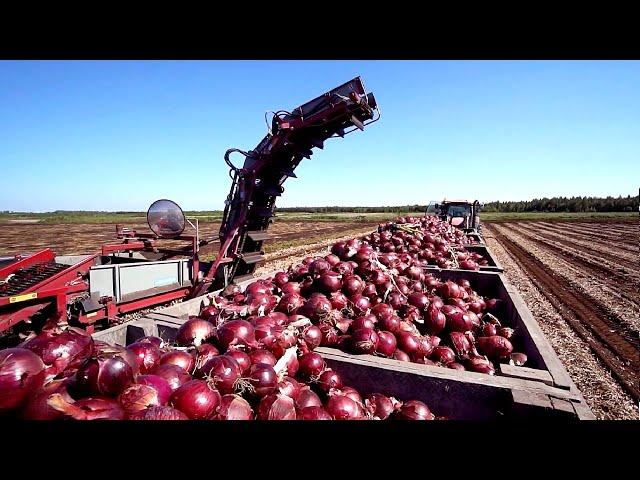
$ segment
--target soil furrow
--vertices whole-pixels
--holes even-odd
[[[579,252],[572,248],[571,243],[563,242],[557,242],[562,246],[558,246],[554,241],[542,236],[543,240],[516,227],[512,227],[514,231],[518,232],[528,240],[536,244],[541,248],[550,250],[563,258],[573,265],[579,264],[582,269],[588,271],[593,277],[598,278],[605,288],[607,288],[612,294],[629,302],[635,306],[640,308],[640,299],[638,296],[638,285],[637,274],[628,276],[617,271],[617,267],[610,267],[597,258],[595,260],[585,257]],[[610,287],[612,279],[615,281],[615,289]],[[636,336],[635,330],[630,330],[630,336]]]
[[[600,304],[586,297],[569,282],[560,276],[550,273],[543,263],[520,245],[501,233],[495,231],[495,238],[514,258],[519,265],[530,275],[538,288],[547,299],[563,316],[581,338],[588,343],[593,352],[603,361],[626,390],[636,401],[640,400],[640,391],[637,380],[637,373],[640,368],[640,362],[638,358],[638,347],[614,330],[612,332],[608,316]],[[591,331],[598,341],[594,341],[585,330]]]

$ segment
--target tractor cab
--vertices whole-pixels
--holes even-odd
[[[480,224],[479,213],[483,205],[477,200],[472,202],[465,200],[444,200],[439,204],[432,201],[427,209],[427,214],[434,213],[454,227],[462,229],[466,233],[480,233]]]

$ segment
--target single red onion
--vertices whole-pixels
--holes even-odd
[[[238,395],[232,394],[228,394],[223,396],[222,396],[220,404],[217,411],[212,418],[215,420],[252,420],[254,417],[254,413],[249,403],[245,399]]]
[[[171,406],[187,415],[188,419],[197,420],[209,419],[213,415],[220,404],[221,400],[221,394],[207,382],[202,380],[190,380],[174,391],[170,399]]]

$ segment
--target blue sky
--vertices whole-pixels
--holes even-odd
[[[382,111],[382,119],[364,131],[330,141],[295,170],[299,178],[288,180],[277,206],[370,205],[422,204],[445,197],[475,197],[481,200],[518,200],[557,195],[636,195],[640,184],[640,62],[579,61],[23,61],[1,61],[0,70],[0,210],[47,211],[59,209],[108,210],[144,210],[155,198],[171,198],[187,209],[221,209],[231,183],[222,156],[227,148],[253,149],[266,133],[264,111],[292,108],[360,74],[368,90],[374,92]]]

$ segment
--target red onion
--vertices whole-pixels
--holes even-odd
[[[371,309],[371,312],[378,320],[395,315],[395,311],[391,306],[387,304],[382,303],[375,306]]]
[[[322,402],[319,396],[314,392],[307,386],[302,386],[299,393],[297,398],[295,399],[296,407],[300,409],[313,406],[320,407],[322,406]]]
[[[375,353],[379,341],[378,334],[372,329],[363,328],[353,332],[351,336],[351,344],[353,349],[356,353],[367,354],[371,354]]]
[[[297,420],[297,415],[294,400],[287,396],[279,394],[274,394],[264,397],[260,402],[257,411],[257,420]]]
[[[289,315],[296,314],[301,307],[305,304],[305,299],[300,294],[296,293],[285,293],[276,307],[276,311],[285,313]]]
[[[321,330],[323,334],[322,343],[321,341],[321,346],[327,346],[329,347],[334,346],[337,344],[339,337],[339,332],[328,324],[324,323],[320,323],[318,326]]]
[[[397,332],[396,336],[398,348],[410,356],[416,354],[421,349],[421,345],[420,340],[417,336],[409,332],[402,331],[398,333]]]
[[[297,294],[299,295],[301,290],[300,288],[300,284],[297,282],[290,282],[283,284],[280,288],[283,294]]]
[[[210,305],[205,307],[201,308],[200,312],[198,316],[203,319],[215,323],[220,313],[220,309],[214,305]],[[159,348],[162,345],[157,345]]]
[[[393,359],[401,361],[408,362],[412,361],[408,354],[403,351],[397,348],[393,354]]]
[[[330,294],[331,293],[339,291],[341,289],[342,285],[341,275],[335,272],[331,271],[325,271],[318,279],[318,285],[322,291]]]
[[[132,413],[128,416],[130,420],[160,421],[181,420],[187,420],[189,419],[185,414],[174,408],[167,406],[153,406],[143,410]]]
[[[314,350],[316,348],[321,345],[322,339],[322,332],[320,328],[314,325],[311,325],[304,330],[302,334],[302,338],[306,343],[310,350]]]
[[[251,358],[247,353],[241,350],[234,348],[230,348],[224,355],[234,359],[237,363],[240,368],[242,374],[248,371],[252,363]]]
[[[479,357],[470,357],[466,363],[466,367],[470,370],[474,372],[487,374],[494,375],[495,371],[494,367],[489,360],[485,357]]]
[[[17,408],[23,405],[33,393],[38,391],[44,384],[46,372],[45,365],[40,357],[31,351],[23,348],[11,348],[0,351],[0,412],[7,411]]]
[[[322,392],[327,393],[332,389],[340,389],[343,387],[343,383],[342,379],[338,373],[330,369],[328,369],[320,374],[317,384],[318,387]]]
[[[396,310],[400,308],[402,305],[406,304],[406,297],[405,297],[399,292],[391,292],[388,297],[388,302],[391,307]]]
[[[280,288],[285,284],[289,282],[289,276],[284,272],[277,272],[274,277],[274,282],[277,287]]]
[[[131,351],[135,354],[140,373],[144,374],[150,371],[159,363],[162,353],[160,349],[151,343],[143,342],[137,342],[126,346],[127,350]]]
[[[300,310],[300,313],[313,321],[318,321],[329,313],[332,309],[331,302],[323,295],[315,292]]]
[[[270,351],[262,349],[257,349],[259,350],[254,350],[249,353],[250,361],[251,359],[251,364],[264,363],[273,366],[277,363],[277,359]]]
[[[485,323],[482,327],[482,336],[488,336],[486,337],[498,335],[497,334],[497,330],[496,325],[489,323]]]
[[[399,327],[400,325],[401,319],[395,315],[386,316],[378,320],[378,327],[383,330],[396,334],[395,333],[399,331]]]
[[[411,400],[404,403],[396,413],[395,418],[403,420],[432,420],[436,417],[431,412],[427,405],[420,401],[415,400]]]
[[[220,393],[209,385],[206,381],[200,380],[192,380],[187,382],[174,391],[170,399],[171,405],[185,414],[193,420],[209,419],[215,412],[221,401],[221,397]]]
[[[383,420],[387,420],[392,413],[400,408],[401,403],[384,395],[378,393],[374,393],[367,396],[364,401],[365,409],[373,416]]]
[[[90,395],[112,396],[114,397],[121,393],[126,387],[133,383],[134,376],[134,372],[130,365],[119,355],[115,355],[105,356],[90,359],[86,362],[77,370],[76,377],[76,381],[79,389]]]
[[[118,397],[118,401],[127,413],[140,411],[152,406],[159,406],[163,403],[160,399],[157,390],[151,386],[143,384],[132,384],[123,391]]]
[[[371,303],[368,298],[359,294],[357,294],[350,297],[351,302],[353,310],[356,315],[366,315],[369,311],[371,307]]]
[[[347,396],[341,395],[334,395],[329,397],[325,406],[325,410],[336,420],[355,420],[361,418],[361,409],[355,401]]]
[[[184,384],[192,379],[191,375],[179,366],[170,364],[166,364],[164,365],[159,365],[153,369],[150,373],[164,378],[168,383],[172,391],[174,391]]]
[[[176,365],[182,368],[187,371],[192,371],[195,365],[195,358],[191,353],[184,351],[177,350],[173,350],[164,354],[163,354],[159,361],[159,365],[171,364]],[[204,345],[211,345],[209,344],[204,344],[200,346],[202,347]],[[212,346],[212,344],[211,347],[216,348]]]
[[[291,376],[285,376],[278,384],[278,391],[279,393],[290,397],[296,400],[301,392],[302,385]]]
[[[218,390],[222,394],[229,394],[234,392],[235,385],[241,375],[241,368],[233,357],[225,355],[211,358],[201,369],[214,388]]]
[[[52,378],[67,369],[72,369],[77,368],[87,359],[93,354],[93,341],[91,335],[84,330],[78,328],[70,327],[63,329],[59,327],[51,329],[46,329],[36,336],[22,343],[20,347],[31,351],[40,357],[46,366],[46,374],[47,379]]]
[[[324,359],[318,354],[314,352],[310,352],[300,357],[299,362],[299,373],[302,378],[306,380],[310,380],[318,377],[326,367]]]
[[[359,276],[355,275],[348,275],[343,278],[342,285],[342,289],[343,293],[349,297],[358,294],[363,290],[365,285],[363,281]]]
[[[395,335],[392,332],[384,331],[377,332],[378,336],[378,342],[376,346],[376,353],[386,357],[391,357],[394,353],[396,351],[397,343]]]
[[[217,411],[212,418],[214,420],[252,420],[254,417],[254,413],[249,403],[245,399],[238,395],[234,394],[227,394],[222,397]]]
[[[278,384],[278,380],[277,375],[273,367],[267,364],[262,364],[253,364],[249,370],[248,380],[252,388],[252,393],[259,397],[264,397],[276,392]]]
[[[434,348],[432,353],[430,357],[431,359],[444,365],[448,364],[455,361],[455,355],[454,351],[450,348],[445,346],[439,346]]]
[[[353,331],[361,329],[374,329],[376,325],[375,316],[373,321],[369,315],[359,316],[350,324],[350,329]]]
[[[146,385],[151,387],[155,389],[157,393],[158,399],[160,405],[165,405],[167,404],[172,393],[171,387],[168,381],[164,378],[157,375],[139,375],[136,379],[136,384]]]
[[[510,359],[509,364],[517,366],[521,366],[525,364],[527,360],[527,356],[525,354],[521,353],[514,352],[510,354]]]
[[[309,406],[299,410],[298,419],[301,420],[333,420],[333,418],[325,409],[320,406]]]
[[[250,347],[255,347],[257,344],[254,333],[254,328],[248,321],[240,319],[228,321],[219,326],[217,330],[217,337],[218,343],[224,350],[228,349],[230,345],[244,345]]]
[[[425,310],[429,305],[429,300],[427,295],[423,293],[419,292],[415,292],[408,295],[407,302],[420,310]]]
[[[511,342],[505,338],[497,335],[493,336],[487,337],[479,337],[476,344],[479,351],[490,358],[499,358],[508,357],[511,353],[513,349]]]
[[[176,341],[179,346],[189,346],[194,345],[197,347],[204,342],[215,335],[215,326],[210,322],[196,317],[192,317],[180,326],[176,335]]]

